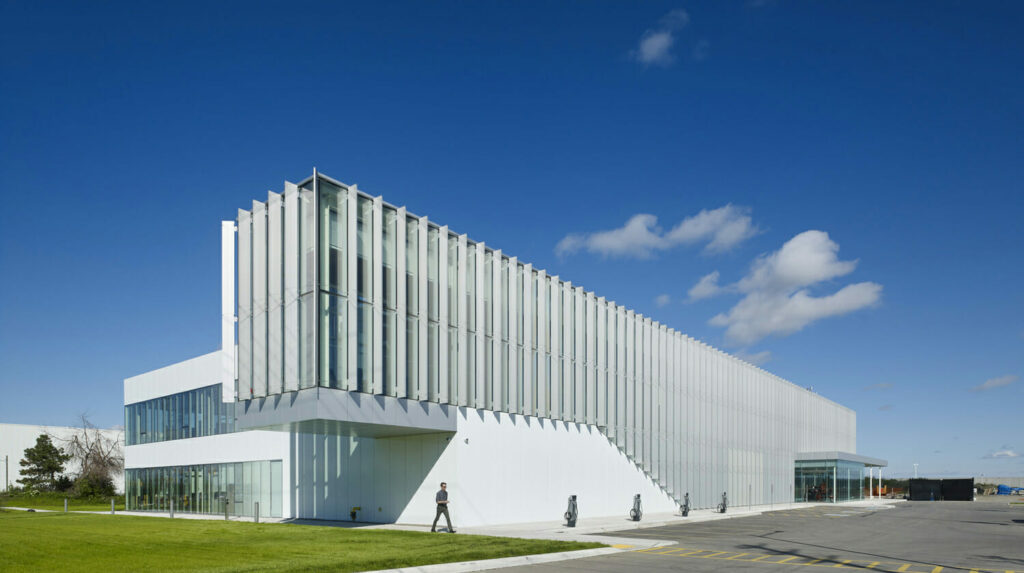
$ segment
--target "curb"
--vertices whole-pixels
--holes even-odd
[[[430,565],[373,571],[367,573],[455,573],[479,571],[517,566],[549,563],[605,555],[619,552],[625,550],[614,548],[599,548],[567,552],[540,554],[484,560]]]

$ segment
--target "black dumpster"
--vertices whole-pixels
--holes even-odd
[[[923,478],[910,479],[909,494],[910,501],[938,501],[942,499],[942,480],[929,479]]]
[[[974,492],[974,478],[964,478],[962,479],[943,479],[941,484],[942,498],[945,501],[972,501]]]

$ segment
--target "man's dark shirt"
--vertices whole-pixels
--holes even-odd
[[[448,495],[447,491],[443,490],[439,490],[436,495],[436,502],[440,505],[442,501],[447,501],[448,499]]]

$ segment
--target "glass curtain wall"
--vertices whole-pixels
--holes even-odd
[[[320,312],[321,318],[320,333],[320,385],[335,388],[345,388],[348,360],[348,252],[348,191],[322,179],[319,184],[320,202]]]
[[[217,384],[206,387],[166,396],[125,406],[125,440],[127,446],[180,439],[201,437],[234,432],[235,427],[234,403],[223,403],[221,400],[222,384]]]
[[[130,469],[126,470],[125,482],[127,511],[169,512],[172,500],[176,513],[225,514],[240,516],[254,516],[258,502],[260,516],[282,517],[282,462],[278,460],[263,461]]]
[[[861,486],[863,481],[864,465],[860,463],[834,459],[832,460],[801,460],[795,462],[794,502],[842,502],[863,499],[863,492]]]
[[[373,201],[366,197],[358,196],[357,201],[357,284],[358,288],[357,353],[357,379],[356,390],[363,392],[372,392],[373,352],[373,248]]]
[[[384,393],[388,395],[395,395],[396,390],[397,321],[397,287],[396,283],[397,255],[397,210],[384,206],[382,220],[382,305],[383,309],[382,334],[382,366]]]

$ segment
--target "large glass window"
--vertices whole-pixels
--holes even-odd
[[[326,293],[321,293],[321,311],[322,315],[321,330],[321,371],[320,376],[321,384],[334,388],[341,388],[347,375],[348,356],[347,351],[348,336],[347,329],[347,305],[344,297]]]
[[[383,381],[386,395],[395,395],[396,358],[397,346],[396,338],[397,334],[396,312],[397,302],[397,288],[395,276],[396,270],[397,249],[396,222],[397,212],[389,207],[385,207],[383,214],[382,254],[383,276],[383,304],[384,310],[382,339]]]
[[[361,300],[358,305],[358,311],[357,326],[358,330],[357,343],[357,390],[363,392],[372,392],[372,370],[373,366],[372,353],[373,327],[373,308],[371,303]]]
[[[268,460],[236,463],[126,469],[125,492],[127,509],[131,511],[169,512],[172,501],[175,513],[222,514],[226,513],[233,516],[254,516],[258,506],[259,515],[269,517],[282,517],[282,460]]]
[[[321,236],[320,241],[321,251],[320,288],[341,295],[347,294],[347,282],[348,272],[346,243],[347,239],[347,220],[348,208],[347,191],[322,179],[320,183]]]
[[[221,401],[222,384],[217,384],[173,395],[158,398],[125,406],[125,437],[126,445],[136,445],[171,440],[214,435],[233,432],[235,419],[234,412],[234,403],[225,403]]]
[[[476,271],[477,267],[476,260],[476,245],[470,242],[467,246],[466,291],[465,295],[466,299],[466,319],[467,331],[476,332]]]
[[[385,308],[395,308],[397,304],[397,293],[395,277],[397,249],[396,240],[396,210],[385,206],[383,214],[382,253],[383,277],[383,304]]]
[[[406,224],[406,243],[405,247],[406,267],[406,332],[406,391],[408,397],[416,397],[419,377],[419,275],[419,220],[413,217],[408,217]]]
[[[358,295],[359,299],[372,302],[373,293],[372,250],[373,216],[372,217],[373,203],[369,198],[359,196],[358,201],[357,234],[357,275]]]
[[[830,460],[799,460],[795,462],[794,501],[827,502],[842,502],[863,499],[863,464],[849,461],[832,459]]]

